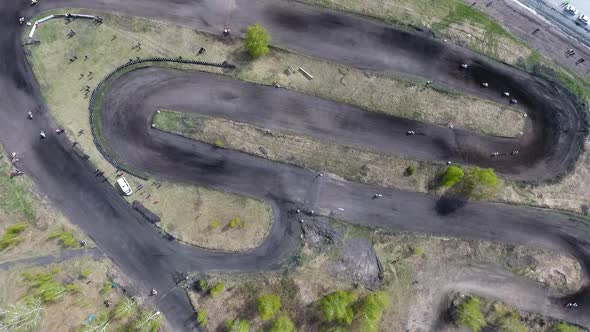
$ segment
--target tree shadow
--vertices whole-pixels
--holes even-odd
[[[469,200],[464,196],[463,191],[464,193],[461,183],[459,183],[449,189],[440,197],[435,206],[435,210],[439,216],[447,216],[457,211],[466,206]]]

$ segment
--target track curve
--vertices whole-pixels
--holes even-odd
[[[258,196],[271,202],[275,219],[268,241],[262,246],[244,254],[215,253],[168,242],[163,239],[118,197],[111,187],[92,176],[92,168],[77,158],[65,137],[50,137],[41,143],[37,138],[39,128],[55,127],[40,96],[39,90],[21,52],[17,19],[21,15],[30,16],[42,10],[67,7],[83,7],[122,11],[130,14],[168,19],[217,32],[223,25],[226,10],[214,0],[198,1],[180,0],[164,3],[153,0],[98,0],[91,2],[71,0],[42,1],[39,7],[29,7],[21,0],[6,0],[0,6],[1,47],[0,78],[0,139],[8,149],[21,152],[24,171],[33,178],[43,192],[89,235],[117,265],[145,291],[152,287],[171,290],[155,299],[176,330],[190,330],[194,324],[194,314],[183,291],[174,287],[174,273],[192,270],[255,270],[276,268],[288,260],[297,244],[300,231],[293,209],[302,206],[346,220],[415,232],[424,232],[515,243],[558,250],[578,257],[587,273],[590,261],[589,226],[583,220],[548,211],[472,201],[459,209],[447,208],[456,202],[443,202],[429,195],[379,189],[384,195],[383,199],[370,201],[375,187],[323,178],[318,180],[311,172],[227,150],[213,150],[210,146],[150,129],[147,120],[156,105],[148,105],[133,112],[121,113],[131,104],[123,104],[116,90],[108,94],[104,105],[114,105],[111,115],[103,110],[105,137],[117,156],[132,165],[171,180],[200,184]],[[512,161],[497,161],[492,166],[509,175],[526,179],[551,178],[562,173],[575,161],[577,147],[583,140],[581,115],[573,98],[563,89],[455,46],[447,45],[423,35],[397,31],[379,23],[295,4],[239,0],[240,11],[231,18],[237,32],[256,20],[268,27],[277,42],[303,52],[363,68],[410,73],[429,78],[446,86],[494,99],[505,89],[510,90],[530,113],[530,127],[521,141],[483,138],[472,147],[469,141],[456,145],[458,150],[447,149],[467,162],[489,165],[482,156],[489,153],[489,148],[511,144],[524,144],[531,149]],[[568,313],[567,320],[586,325],[588,296],[584,289],[577,296],[581,305],[578,311]],[[35,108],[44,111],[32,125],[24,119],[23,110]],[[457,67],[464,60],[472,65],[471,75],[458,72]],[[551,294],[546,294],[554,311],[563,310]],[[482,90],[477,86],[483,78],[490,83],[491,89]],[[117,84],[141,74],[138,70],[124,76]],[[123,127],[115,127],[108,117],[124,120]],[[182,109],[185,104],[165,102],[168,108]],[[343,205],[348,206],[344,212],[333,212]],[[172,74],[170,81],[187,74]],[[128,154],[130,147],[135,147],[136,153]],[[126,98],[132,104],[137,98]]]

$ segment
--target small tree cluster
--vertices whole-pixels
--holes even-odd
[[[221,293],[224,289],[224,283],[220,281],[221,282],[217,282],[210,290],[209,293],[211,297],[215,297]]]
[[[415,168],[413,165],[411,165],[407,167],[405,172],[408,176],[412,176],[415,172],[416,169]]]
[[[480,309],[480,302],[479,298],[475,297],[470,297],[470,298],[458,305],[456,309],[455,318],[455,322],[459,325],[465,326],[474,332],[478,332],[487,325],[485,318],[483,314]]]
[[[498,179],[492,168],[482,169],[475,167],[464,180],[463,191],[465,196],[472,199],[486,199],[493,198],[496,194],[498,187]]]
[[[442,181],[442,186],[448,188],[453,186],[458,183],[462,180],[464,176],[464,172],[460,167],[452,165],[448,167],[443,176]]]
[[[326,321],[330,322],[334,321],[338,323],[349,325],[352,323],[354,316],[354,312],[351,304],[357,300],[357,296],[354,294],[343,290],[339,290],[323,297],[319,302],[320,308]]]
[[[379,291],[369,295],[358,305],[357,312],[357,322],[360,331],[372,332],[373,331],[377,332],[381,318],[385,309],[389,308],[390,302],[388,295],[385,292]]]
[[[280,314],[274,322],[269,331],[270,332],[295,332],[295,325],[291,319],[285,314]]]
[[[249,322],[245,320],[235,319],[234,320],[230,320],[226,321],[226,328],[227,332],[249,332],[250,326]]]
[[[205,326],[207,325],[207,314],[206,310],[202,309],[197,312],[197,320],[200,326]]]
[[[272,294],[262,294],[258,299],[258,309],[260,316],[262,320],[269,320],[281,307],[281,300],[279,296]]]
[[[520,322],[520,318],[518,314],[514,312],[511,312],[498,319],[496,326],[497,325],[500,331],[505,332],[528,332],[527,328]]]

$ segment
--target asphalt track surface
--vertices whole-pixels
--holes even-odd
[[[294,209],[302,207],[349,221],[413,232],[431,233],[512,243],[558,250],[578,258],[586,272],[590,262],[589,228],[584,220],[545,210],[478,202],[463,203],[422,194],[387,190],[325,177],[321,178],[306,170],[223,149],[215,149],[208,145],[149,129],[149,118],[157,106],[198,112],[162,84],[159,91],[149,90],[149,75],[169,79],[171,85],[214,86],[246,100],[250,91],[258,93],[272,106],[279,95],[286,104],[301,99],[304,106],[323,104],[325,113],[337,119],[337,111],[376,126],[370,115],[361,115],[359,110],[271,88],[245,84],[210,75],[177,72],[155,68],[132,71],[113,84],[127,88],[109,91],[106,97],[101,120],[107,143],[121,161],[168,180],[203,185],[262,198],[272,203],[275,221],[267,241],[261,246],[247,253],[229,254],[201,250],[165,240],[103,181],[92,174],[94,168],[75,156],[67,138],[50,135],[45,141],[38,140],[39,129],[56,128],[43,101],[19,41],[21,31],[16,21],[22,15],[31,16],[44,10],[69,7],[94,8],[169,20],[218,33],[228,19],[226,5],[216,1],[99,0],[90,2],[70,0],[41,1],[40,6],[30,7],[22,0],[5,0],[0,5],[0,101],[0,140],[8,151],[17,151],[21,157],[23,170],[73,222],[79,225],[143,292],[155,287],[161,291],[153,300],[166,315],[175,330],[192,330],[195,316],[183,290],[174,287],[176,274],[187,271],[255,271],[278,268],[288,261],[298,245],[300,230]],[[581,120],[574,101],[564,90],[511,68],[493,63],[466,50],[421,35],[399,32],[375,22],[291,3],[240,0],[230,19],[232,31],[243,31],[248,24],[258,21],[272,32],[275,43],[298,51],[363,68],[422,76],[444,86],[495,100],[505,88],[517,97],[530,119],[526,134],[518,140],[479,137],[459,130],[453,132],[432,126],[421,127],[436,139],[424,135],[425,142],[406,141],[421,147],[408,152],[424,158],[431,152],[438,157],[495,167],[508,176],[526,179],[547,179],[563,173],[575,161],[576,149],[583,139]],[[566,299],[537,284],[524,288],[513,282],[512,291],[519,292],[530,310],[546,313],[590,327],[590,316],[585,304],[590,301],[586,288]],[[257,122],[268,127],[286,128],[333,140],[345,139],[343,122],[320,121],[316,129],[300,118],[277,114],[279,121]],[[405,147],[388,147],[381,139],[403,138],[399,125],[394,133],[376,132],[371,136],[358,124],[348,124],[359,131],[350,139],[351,143],[392,152],[404,152]],[[487,155],[491,150],[511,151],[513,145],[522,146],[519,157],[490,160]],[[231,104],[232,96],[220,94],[213,105]],[[563,303],[574,298],[580,305],[576,310],[564,310]],[[457,70],[461,62],[471,63],[471,70],[467,73]],[[229,117],[237,116],[230,106],[218,109]],[[38,113],[33,122],[26,120],[26,109]],[[156,98],[137,90],[139,85],[161,97]],[[490,83],[490,89],[479,89],[479,83],[484,79]],[[376,191],[384,194],[381,199],[370,199]],[[262,121],[250,113],[245,120]],[[440,137],[445,142],[432,149]],[[472,135],[464,143],[461,135]]]

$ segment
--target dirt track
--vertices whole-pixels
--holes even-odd
[[[118,156],[130,164],[170,180],[199,184],[260,197],[272,203],[275,221],[268,242],[246,254],[222,254],[199,250],[166,241],[125,203],[110,186],[92,174],[94,168],[76,157],[67,138],[51,136],[43,141],[38,139],[39,130],[56,127],[49,115],[19,45],[18,13],[63,7],[93,7],[173,20],[215,32],[222,30],[226,15],[218,2],[206,0],[198,3],[181,0],[166,3],[142,0],[77,2],[73,0],[45,1],[38,7],[29,7],[21,0],[6,0],[0,6],[1,47],[0,78],[0,139],[8,151],[18,151],[27,174],[33,178],[43,192],[89,235],[105,253],[145,292],[152,287],[163,290],[154,300],[172,323],[175,330],[191,330],[195,317],[183,291],[174,287],[175,273],[194,270],[260,270],[278,268],[290,258],[297,243],[300,231],[294,209],[299,208],[313,209],[322,214],[331,214],[345,220],[415,232],[438,233],[455,236],[516,243],[559,250],[578,257],[586,269],[590,261],[589,226],[582,220],[543,210],[475,202],[466,204],[426,195],[388,190],[320,177],[305,170],[202,144],[150,129],[147,120],[157,103],[180,109],[187,106],[162,86],[160,99],[143,98],[144,91],[132,92],[133,85],[109,93],[105,102],[113,113],[104,113],[103,122],[106,137]],[[378,23],[293,4],[244,1],[231,19],[234,32],[255,21],[259,21],[272,31],[276,42],[303,52],[366,68],[395,71],[424,76],[439,84],[494,99],[505,89],[509,89],[530,114],[531,123],[520,143],[524,148],[518,158],[496,161],[492,165],[511,175],[526,178],[549,178],[564,171],[575,159],[577,144],[583,139],[580,120],[573,101],[563,90],[510,68],[492,63],[463,49],[421,36],[396,31]],[[530,300],[531,310],[556,313],[570,321],[589,326],[584,292],[580,293],[578,311],[563,312],[560,301],[538,285]],[[486,164],[488,149],[502,141],[473,136],[457,150],[438,148],[463,161]],[[260,89],[255,86],[246,87],[222,79],[219,88],[239,94]],[[179,76],[178,86],[195,83],[195,76],[179,73],[169,77],[171,83]],[[138,70],[116,82],[122,86],[136,75],[139,83],[150,81]],[[25,119],[26,109],[36,109],[42,113],[32,122]],[[262,87],[262,94],[288,96],[289,92]],[[456,68],[463,61],[469,61],[472,69],[466,73]],[[549,307],[536,308],[540,296],[550,303]],[[479,83],[484,79],[490,83],[490,89],[479,89]],[[447,139],[459,134],[448,131],[439,137]],[[382,199],[371,200],[377,190],[385,195]],[[300,121],[300,129],[318,133]],[[167,75],[154,69],[152,75]],[[338,127],[325,127],[337,133]],[[326,102],[334,109],[342,107]],[[442,129],[431,127],[434,134]],[[343,205],[346,211],[335,212]],[[147,99],[155,104],[142,104]]]

